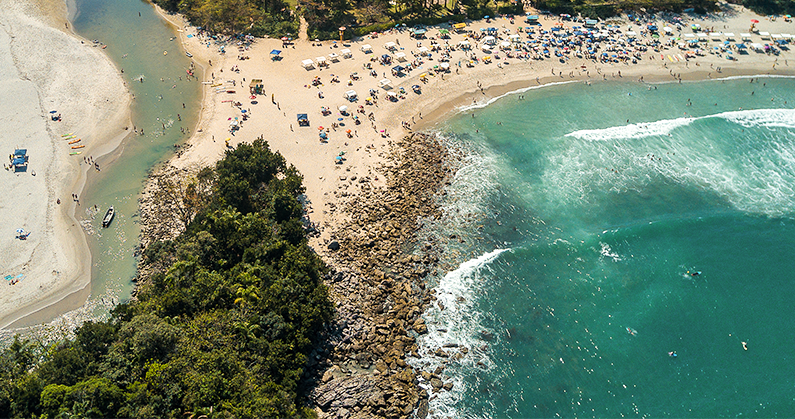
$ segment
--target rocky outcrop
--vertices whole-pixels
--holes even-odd
[[[428,410],[428,393],[418,387],[418,375],[406,362],[407,357],[419,355],[415,337],[428,331],[421,315],[434,296],[426,289],[424,277],[435,274],[439,258],[433,243],[419,243],[416,234],[423,221],[440,217],[436,196],[452,174],[447,162],[448,154],[444,146],[429,136],[416,134],[397,143],[387,165],[381,171],[386,174],[386,187],[372,187],[369,179],[352,176],[344,180],[337,194],[342,202],[334,209],[345,212],[346,221],[336,226],[331,238],[324,246],[325,258],[333,270],[326,279],[337,308],[337,317],[331,335],[332,349],[325,365],[327,369],[317,375],[323,377],[312,393],[312,399],[325,417],[377,418],[426,417]],[[440,381],[439,389],[445,386],[437,375],[432,379]]]

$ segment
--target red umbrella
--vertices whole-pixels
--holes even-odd
[[[754,23],[759,23],[759,21],[755,19],[751,19],[751,22]]]

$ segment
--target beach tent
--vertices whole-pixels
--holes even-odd
[[[353,90],[349,90],[344,93],[344,97],[350,101],[355,101],[357,98],[357,93]]]
[[[519,42],[520,38],[520,35],[517,34],[513,34],[509,36],[509,39],[513,42]]]
[[[783,38],[781,34],[771,34],[771,37],[774,39],[781,39]]]
[[[309,124],[308,115],[304,113],[302,114],[297,114],[297,119],[299,126],[309,126]]]
[[[430,50],[426,47],[423,46],[418,48],[418,52],[422,55],[423,55],[429,52]]]
[[[710,35],[713,40],[716,41],[720,41],[722,37],[723,34],[719,32],[712,32]]]
[[[490,53],[492,48],[490,45],[485,44],[481,46],[481,50],[485,52]]]
[[[750,40],[751,38],[751,34],[749,33],[741,33],[740,35],[743,41],[744,40]]]
[[[768,32],[759,32],[761,39],[765,40],[770,38],[770,33]]]
[[[391,87],[391,81],[388,79],[383,79],[379,81],[379,87],[382,88],[387,89],[385,88]]]
[[[463,30],[466,26],[466,24],[464,23],[457,23],[453,25],[453,28],[456,30]]]
[[[352,57],[352,53],[350,49],[343,49],[340,51],[340,55],[344,58],[350,58]]]
[[[496,38],[493,36],[487,36],[483,38],[483,42],[484,44],[488,44],[490,45],[496,43]]]
[[[598,23],[598,21],[594,19],[586,19],[584,25],[586,28],[590,28],[595,27]]]
[[[330,61],[335,62],[339,61],[339,57],[338,54],[331,52],[328,56]]]
[[[406,61],[406,54],[402,52],[399,52],[394,55],[396,60],[401,61]]]
[[[344,116],[347,113],[348,109],[349,108],[345,105],[343,105],[338,107],[338,109]]]
[[[360,49],[362,52],[368,53],[372,52],[372,46],[368,44],[365,44],[361,46]]]
[[[756,51],[763,51],[765,46],[759,43],[752,43],[750,46],[750,48]]]
[[[458,44],[461,48],[462,46],[462,49],[467,49],[471,46],[469,41],[465,40],[458,42]]]
[[[385,47],[385,48],[391,51],[396,49],[396,45],[395,42],[388,42],[384,45]]]
[[[633,31],[628,31],[624,34],[629,37],[633,37],[637,36],[637,33]]]
[[[314,62],[310,59],[306,59],[302,61],[302,67],[308,70],[314,67]]]
[[[327,62],[325,57],[321,56],[316,58],[316,63],[317,61],[318,66],[323,66],[327,65]]]
[[[695,35],[693,34],[685,34],[684,36],[685,38],[689,38],[690,39],[695,38]]]
[[[280,53],[281,55],[281,50],[277,50],[275,49],[270,52],[271,58],[273,60],[280,60],[281,58]]]
[[[440,63],[440,67],[445,71],[448,71],[450,66],[449,63],[445,62],[441,62],[443,63]]]
[[[404,67],[403,67],[399,65],[392,68],[392,72],[393,76],[395,76],[399,77],[403,76]]]

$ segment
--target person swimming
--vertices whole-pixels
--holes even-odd
[[[629,327],[626,328],[626,329],[629,334],[633,336],[635,336],[637,335],[637,331],[636,330]]]
[[[674,351],[669,351],[668,354],[670,357],[674,357],[674,358],[678,356],[676,352]]]

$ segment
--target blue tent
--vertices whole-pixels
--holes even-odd
[[[279,55],[281,52],[281,50],[277,50],[275,49],[270,52],[271,55]]]

